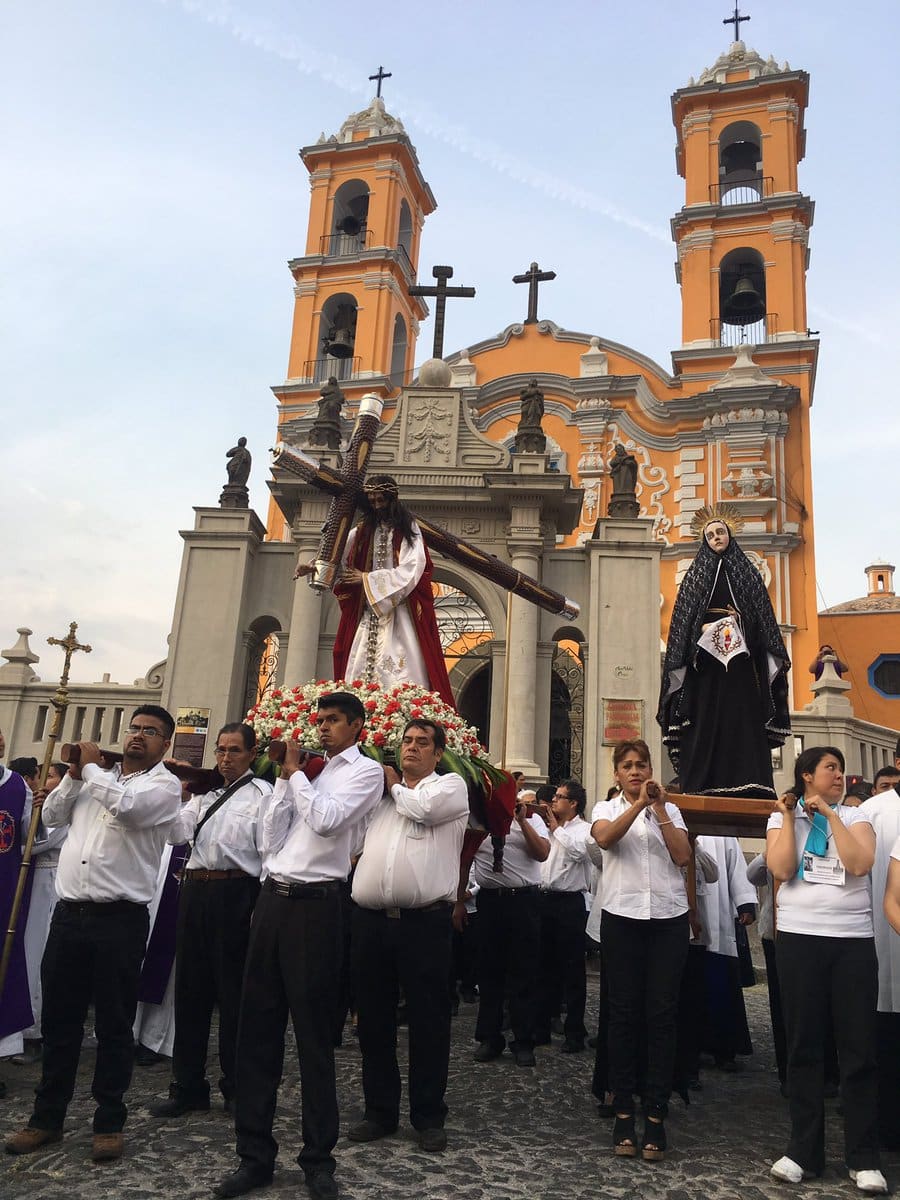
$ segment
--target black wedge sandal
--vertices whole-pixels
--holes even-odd
[[[622,1112],[616,1111],[613,1129],[613,1146],[615,1155],[626,1157],[637,1157],[638,1149],[634,1112]]]
[[[642,1158],[646,1161],[660,1161],[664,1159],[667,1148],[667,1140],[664,1122],[665,1111],[656,1111],[645,1115],[645,1124],[642,1148]]]

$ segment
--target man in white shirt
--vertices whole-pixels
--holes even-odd
[[[376,808],[367,829],[362,854],[354,875],[352,895],[356,905],[353,920],[352,955],[366,1115],[348,1134],[352,1141],[367,1142],[392,1134],[398,1126],[401,1083],[396,1054],[398,986],[402,987],[408,1014],[410,1119],[423,1150],[440,1151],[446,1147],[444,1096],[449,1066],[451,1021],[448,981],[451,952],[451,913],[459,885],[461,849],[469,811],[466,783],[457,774],[436,774],[447,741],[443,726],[426,719],[412,719],[405,727],[399,752],[402,775],[390,766],[383,767],[387,793]]]
[[[178,913],[175,972],[175,1029],[172,1082],[168,1099],[150,1107],[153,1117],[179,1117],[189,1111],[210,1109],[210,1090],[206,1074],[207,1052],[213,1008],[219,1007],[218,1048],[221,1073],[219,1084],[228,1111],[233,1103],[236,1043],[242,984],[252,914],[258,894],[262,860],[260,851],[264,805],[273,791],[270,784],[253,776],[251,765],[257,754],[255,732],[249,724],[229,723],[217,733],[215,757],[224,785],[206,794],[192,797],[182,808],[169,833],[169,844],[193,843],[183,874]]]
[[[485,1063],[499,1057],[507,1046],[502,1031],[504,999],[508,991],[513,1041],[509,1044],[519,1067],[535,1067],[534,1042],[537,1005],[537,972],[540,930],[539,902],[540,864],[549,856],[550,846],[547,826],[520,797],[504,847],[502,871],[494,871],[492,843],[486,839],[475,854],[474,867],[479,890],[476,902],[480,933],[479,966],[479,1004],[475,1036],[480,1044],[474,1055],[475,1062]]]
[[[313,1200],[333,1200],[338,1194],[333,1153],[339,1131],[333,1043],[342,951],[340,882],[346,879],[361,824],[385,790],[382,768],[376,761],[361,754],[357,742],[366,719],[361,700],[349,693],[335,692],[318,698],[318,738],[327,756],[323,769],[311,780],[304,773],[308,758],[289,740],[281,774],[263,818],[262,869],[264,881],[254,913],[249,940],[237,1044],[235,1113],[236,1147],[242,1165],[219,1184],[214,1193],[221,1197],[234,1197],[271,1183],[278,1146],[271,1131],[283,1065],[286,1023],[290,1012],[296,1037],[301,1079],[303,1145],[298,1158]]]
[[[85,1019],[90,1003],[94,1006],[97,1052],[92,1091],[96,1104],[92,1158],[100,1162],[121,1157],[127,1108],[122,1100],[131,1080],[133,1064],[132,1028],[136,1008],[138,983],[149,927],[148,903],[152,899],[169,826],[180,809],[181,784],[161,763],[175,727],[168,711],[153,704],[136,708],[124,740],[123,761],[107,771],[102,768],[99,748],[93,743],[79,743],[80,760],[44,801],[43,817],[48,827],[70,827],[61,849],[56,882],[58,896],[42,964],[43,1038],[42,1075],[29,1125],[6,1141],[6,1151],[20,1155],[61,1139],[66,1110],[73,1094]]]
[[[535,1044],[550,1044],[551,1025],[561,984],[566,1003],[563,1054],[584,1051],[586,1035],[584,1020],[586,997],[585,928],[587,915],[585,896],[590,888],[590,864],[587,847],[591,827],[584,818],[586,791],[576,779],[567,779],[558,785],[547,813],[550,845],[549,855],[541,865],[539,1001]]]

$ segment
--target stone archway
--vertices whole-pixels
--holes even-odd
[[[584,646],[579,630],[561,631],[554,636],[555,648],[551,671],[550,719],[548,755],[548,777],[550,782],[556,784],[569,777],[581,780],[583,776],[584,708]]]

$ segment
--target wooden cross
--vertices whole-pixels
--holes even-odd
[[[373,81],[377,80],[377,97],[381,98],[382,84],[384,79],[392,77],[392,73],[383,71],[383,67],[379,66],[377,73],[369,76],[369,80]]]
[[[73,621],[70,625],[68,635],[62,639],[47,637],[48,644],[61,646],[65,650],[63,671],[60,680],[60,688],[65,688],[68,683],[72,654],[78,651],[91,653],[92,649],[90,645],[78,643],[76,636],[77,623]]]
[[[536,262],[532,262],[527,272],[513,277],[513,282],[519,284],[525,283],[529,284],[528,311],[524,324],[530,324],[537,323],[538,286],[540,282],[550,281],[556,278],[556,273],[552,271],[541,272]]]
[[[309,577],[310,586],[319,592],[331,588],[338,579],[343,552],[357,506],[361,504],[371,451],[379,430],[383,401],[371,392],[363,397],[352,437],[339,472],[298,449],[279,444],[273,449],[273,466],[285,469],[332,498],[323,528],[319,549]],[[573,621],[580,614],[578,604],[471,543],[458,538],[447,530],[413,513],[428,547],[465,566],[480,576],[550,612]]]
[[[723,24],[734,24],[734,42],[740,41],[740,31],[739,27],[742,22],[749,21],[752,17],[739,14],[739,6],[736,2],[733,16],[728,18],[723,19]]]
[[[433,357],[439,359],[443,358],[443,348],[446,300],[449,297],[473,298],[477,292],[471,287],[448,287],[447,282],[453,275],[453,268],[448,266],[433,266],[432,275],[439,282],[434,286],[413,285],[407,289],[410,296],[434,297],[436,301],[433,352]]]

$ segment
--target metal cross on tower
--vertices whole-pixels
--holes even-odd
[[[382,83],[384,79],[393,77],[391,72],[384,72],[383,67],[380,65],[376,73],[368,77],[370,81],[377,81],[377,90],[376,94],[380,99],[382,90]]]
[[[739,6],[736,2],[733,16],[728,18],[723,19],[723,24],[734,24],[734,41],[740,41],[740,24],[751,19],[749,15],[745,16],[739,14]]]
[[[473,298],[477,292],[471,287],[448,287],[447,282],[453,275],[453,268],[448,266],[433,266],[432,276],[438,281],[435,286],[413,285],[408,288],[409,296],[434,297],[436,301],[433,353],[433,358],[443,358],[443,348],[446,298],[451,297]]]
[[[552,271],[542,272],[536,262],[532,262],[527,272],[513,277],[513,282],[518,284],[525,283],[529,284],[528,307],[527,316],[524,323],[528,324],[537,323],[538,286],[540,282],[550,281],[556,278],[556,273]]]

